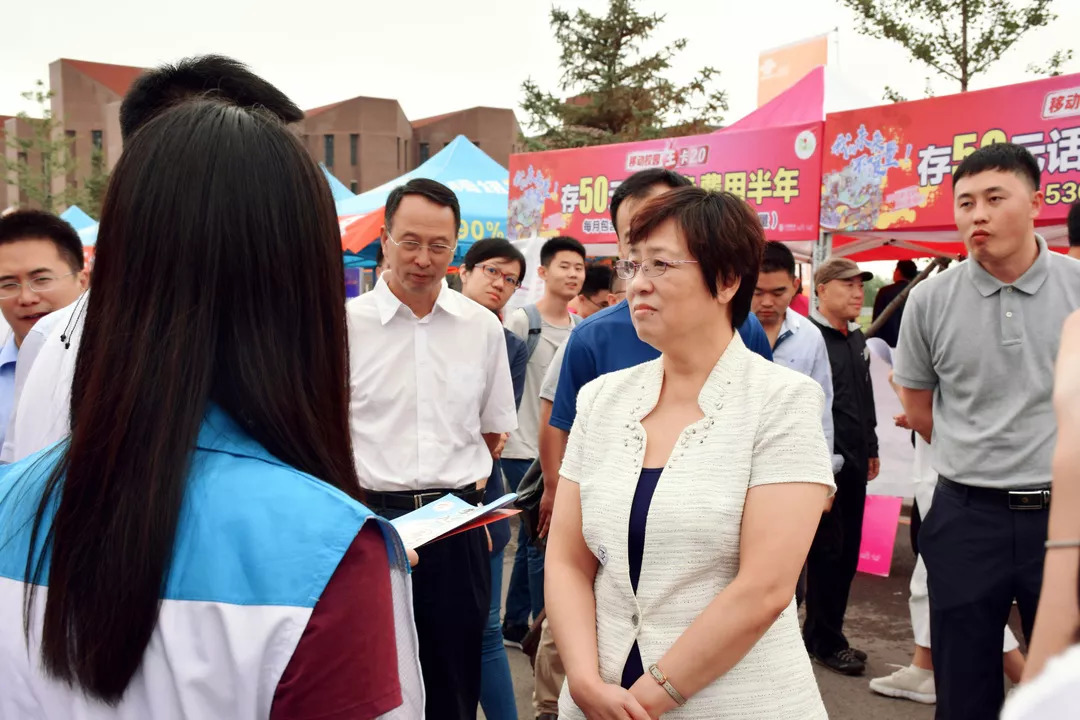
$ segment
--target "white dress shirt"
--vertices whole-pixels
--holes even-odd
[[[420,319],[393,294],[382,277],[373,290],[347,303],[351,384],[350,423],[355,460],[361,487],[378,492],[460,488],[485,479],[491,474],[492,458],[481,433],[511,432],[517,428],[517,416],[503,329],[494,313],[444,285],[430,314]]]
[[[88,293],[84,293],[75,302],[40,319],[27,334],[20,349],[20,361],[16,371],[16,390],[15,401],[0,459],[4,463],[18,461],[56,443],[70,434],[70,411],[71,391],[76,359],[83,329]]]

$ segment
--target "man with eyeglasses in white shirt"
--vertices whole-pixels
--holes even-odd
[[[458,201],[452,190],[431,179],[414,179],[392,191],[387,199],[381,241],[389,266],[372,290],[349,302],[347,310],[349,329],[351,401],[350,422],[357,473],[369,507],[385,517],[396,518],[451,493],[474,505],[481,501],[501,434],[517,429],[517,416],[504,334],[498,319],[490,310],[454,291],[443,282],[454,253],[461,219]],[[413,599],[426,696],[426,717],[430,720],[475,718],[479,699],[482,639],[489,615],[491,574],[487,533],[481,527],[419,547],[419,563],[413,572]]]
[[[0,350],[0,446],[4,442],[16,392],[16,366],[23,340],[38,321],[56,310],[72,304],[88,285],[88,273],[85,268],[81,242],[75,230],[65,221],[50,213],[34,210],[18,210],[0,217],[0,311],[11,330]]]

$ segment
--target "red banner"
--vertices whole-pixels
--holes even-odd
[[[715,191],[726,190],[743,197],[758,214],[770,240],[806,240],[817,239],[822,128],[821,122],[802,125],[741,132],[735,131],[651,141],[512,155],[509,163],[510,181],[508,236],[511,240],[569,235],[587,244],[617,242],[609,212],[610,199],[619,183],[637,171],[661,166],[681,173],[698,186]]]
[[[897,230],[937,230],[955,228],[952,192],[952,170],[977,148],[993,143],[1008,141],[1026,146],[1036,157],[1042,171],[1041,185],[1046,200],[1039,224],[1058,224],[1066,217],[1070,204],[1080,199],[1080,75],[1068,75],[1016,85],[828,115],[825,126],[821,223],[824,229],[842,231]]]

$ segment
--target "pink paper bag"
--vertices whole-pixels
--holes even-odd
[[[901,497],[867,495],[866,499],[859,559],[857,571],[883,577],[889,577],[902,501]]]

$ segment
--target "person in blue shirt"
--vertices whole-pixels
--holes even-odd
[[[566,343],[559,379],[549,425],[559,431],[558,436],[563,451],[575,418],[578,392],[585,384],[604,374],[634,366],[660,357],[660,352],[640,339],[633,325],[628,304],[624,301],[596,313],[577,326]],[[649,199],[672,189],[691,185],[689,180],[675,172],[662,169],[649,169],[636,173],[620,184],[613,195],[609,210],[616,230],[619,259],[625,259],[630,251],[626,242],[631,221],[636,212]],[[771,361],[773,357],[768,339],[757,318],[750,314],[737,330],[747,348]],[[540,510],[540,534],[545,536],[553,507],[558,477],[544,476],[545,489]]]
[[[22,342],[37,321],[54,311],[70,305],[87,287],[90,275],[85,267],[81,241],[72,226],[52,213],[36,210],[17,210],[0,217],[0,312],[11,330],[0,347],[0,445],[4,443],[8,422],[14,406],[16,393],[16,366]]]
[[[502,579],[504,550],[511,536],[509,520],[501,520],[487,526],[491,542],[490,559],[492,581],[489,618],[484,634],[482,649],[480,703],[486,717],[492,720],[517,720],[516,704],[510,668],[503,640],[501,620]],[[520,285],[526,270],[525,256],[505,238],[485,238],[474,243],[466,253],[460,273],[463,295],[489,309],[501,318],[502,310]],[[510,330],[504,329],[516,407],[520,408],[525,386],[528,357],[527,343]],[[500,460],[497,456],[485,491],[484,502],[492,502],[508,492]],[[504,443],[500,443],[495,454],[499,454]]]
[[[829,358],[824,339],[817,326],[791,308],[790,304],[796,292],[795,259],[790,249],[781,242],[771,241],[766,243],[759,275],[752,302],[752,311],[761,323],[772,348],[775,362],[812,378],[822,387],[826,399],[822,421],[827,444],[832,452],[834,431],[832,418],[833,384]],[[843,463],[843,457],[833,452],[833,471],[838,473]]]

